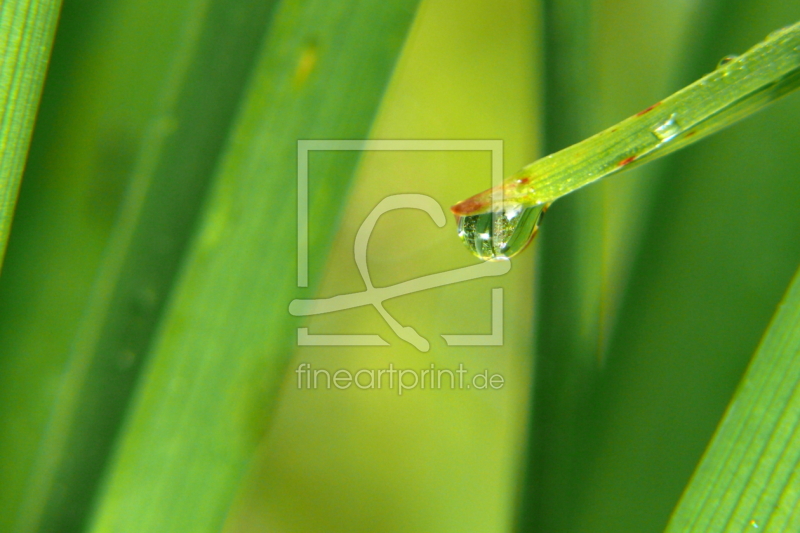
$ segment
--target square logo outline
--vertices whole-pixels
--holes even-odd
[[[308,159],[311,151],[489,151],[491,155],[491,167],[494,207],[502,205],[503,160],[503,140],[298,140],[297,164],[298,172],[297,195],[297,282],[299,288],[308,287]],[[503,288],[492,288],[492,333],[487,335],[441,335],[449,346],[497,346],[503,344]],[[389,346],[386,341],[378,335],[348,334],[310,334],[307,327],[299,327],[297,341],[299,346]],[[411,328],[403,328],[386,313],[379,302],[368,302],[373,304],[400,337],[414,345],[421,351],[428,351],[429,344]],[[502,275],[510,270],[510,261],[495,263],[485,262],[484,266],[497,266],[501,268],[482,268],[480,273],[475,272],[460,280],[473,279],[480,277]],[[309,311],[307,306],[295,312],[291,307],[302,301],[294,300],[289,311],[294,315],[308,315],[327,311]],[[407,337],[402,330],[411,330],[416,339]],[[476,270],[482,265],[474,265],[461,270]],[[371,283],[365,278],[369,291]],[[396,195],[401,196],[422,196],[418,195]]]

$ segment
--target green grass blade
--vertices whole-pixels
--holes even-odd
[[[800,46],[800,21],[790,26],[772,32],[769,37],[746,52],[672,95],[651,105],[625,120],[578,143],[534,162],[506,179],[503,185],[503,204],[510,206],[532,206],[547,204],[588,184],[624,170],[630,169],[689,145],[755,112],[800,87],[800,60],[796,51]],[[486,212],[493,208],[494,189],[474,196],[452,207],[459,215]]]
[[[20,182],[25,164],[39,100],[43,85],[61,2],[57,0],[24,0],[20,1],[3,1],[0,5],[0,53],[2,57],[0,64],[0,266],[1,270]]]
[[[130,186],[76,340],[32,476],[17,531],[80,531],[112,444],[190,232],[208,181],[239,101],[239,97],[266,28],[273,4],[261,1],[232,3],[228,0],[200,1],[187,10],[186,31],[177,45],[172,73],[165,81],[165,89]]]
[[[751,531],[787,532],[800,530],[800,478],[797,467],[800,462],[800,329],[800,270],[798,270],[761,343],[715,435],[671,519],[666,533],[689,532],[715,533]]]
[[[281,3],[215,183],[199,233],[193,245],[159,334],[98,507],[92,531],[218,531],[242,474],[264,429],[295,333],[292,318],[281,304],[296,295],[294,179],[298,138],[365,138],[417,4],[413,0],[384,3],[310,1]],[[358,158],[353,153],[339,159],[322,154],[310,162],[324,178],[321,194],[310,197],[310,215],[334,222]],[[311,236],[311,249],[326,249],[334,224],[330,223],[326,234]],[[325,258],[311,258],[311,283],[317,279]]]

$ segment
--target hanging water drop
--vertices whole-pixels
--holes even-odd
[[[717,68],[720,68],[737,59],[739,57],[736,55],[727,55],[721,59],[718,63]]]
[[[523,250],[531,241],[537,232],[541,219],[549,204],[530,207],[519,205],[495,213],[489,212],[476,215],[458,216],[458,234],[465,246],[477,257],[484,260],[506,260]]]
[[[677,121],[675,113],[672,113],[669,118],[656,126],[651,132],[662,142],[667,141],[674,137],[681,132],[681,128]]]

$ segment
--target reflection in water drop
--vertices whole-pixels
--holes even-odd
[[[717,68],[719,68],[723,67],[732,61],[734,61],[739,56],[735,55],[728,55],[724,57],[718,62]]]
[[[661,141],[667,141],[680,133],[681,129],[676,119],[676,115],[673,113],[669,118],[656,126],[652,131],[655,136]]]
[[[531,241],[535,235],[542,217],[549,204],[530,207],[515,206],[494,214],[490,212],[481,214],[457,217],[458,229],[458,234],[462,241],[474,255],[484,260],[503,260],[508,259],[523,250]]]

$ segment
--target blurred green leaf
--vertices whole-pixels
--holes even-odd
[[[2,60],[0,64],[0,266],[1,271],[19,186],[28,152],[31,135],[49,58],[60,7],[60,0],[23,0],[19,1],[3,1],[0,5],[0,37]]]
[[[64,3],[19,199],[0,286],[0,430],[0,476],[0,530],[10,530],[18,517],[23,496],[30,493],[31,475],[46,427],[57,408],[68,408],[58,394],[92,289],[99,297],[108,285],[97,285],[97,277],[122,198],[138,160],[153,132],[162,134],[170,121],[163,116],[172,81],[181,80],[181,54],[190,50],[200,26],[186,23],[201,20],[206,1],[142,2],[138,0],[85,0]],[[129,356],[109,354],[109,359],[117,359],[111,376],[125,381],[127,372],[134,369]],[[153,299],[143,286],[131,308],[118,310],[130,316],[148,308]],[[69,455],[65,459],[79,464],[103,459]],[[84,491],[78,485],[65,488],[76,497]],[[154,246],[161,246],[158,234],[150,239]],[[158,186],[169,187],[173,177]]]
[[[376,4],[311,1],[281,3],[216,178],[198,234],[193,243],[157,339],[97,510],[93,531],[215,531],[219,529],[239,480],[264,430],[295,332],[291,315],[275,302],[288,302],[296,292],[294,185],[297,173],[297,139],[365,138],[417,4],[413,0]],[[327,250],[344,194],[357,162],[357,153],[348,153],[341,157],[323,153],[311,159],[322,191],[310,198],[310,214],[328,222],[326,230],[310,238],[310,249]],[[311,283],[318,279],[323,257],[310,261]]]
[[[564,512],[560,505],[568,500],[575,477],[579,444],[577,418],[591,389],[599,362],[600,302],[603,273],[601,269],[603,217],[601,188],[592,188],[584,194],[574,195],[562,201],[548,214],[539,239],[542,252],[540,259],[542,282],[537,304],[542,310],[537,327],[537,356],[528,462],[519,519],[519,531],[551,531]],[[597,115],[593,99],[598,73],[596,68],[592,29],[595,14],[590,1],[567,2],[545,0],[543,4],[544,78],[544,154],[554,153],[595,133]]]
[[[800,531],[800,479],[796,467],[800,459],[800,319],[800,270],[798,270],[761,343],[712,441],[671,519],[667,532],[687,532]]]
[[[205,191],[206,184],[213,171],[271,13],[272,3],[261,0],[248,2],[199,1],[186,10],[186,17],[169,76],[164,79],[161,97],[134,170],[134,174],[78,332],[31,479],[17,531],[77,531],[81,530],[145,355]]]
[[[548,213],[541,229],[541,291],[539,300],[537,357],[528,462],[518,525],[520,531],[572,531],[576,497],[584,483],[583,474],[592,455],[591,446],[587,447],[586,429],[597,387],[610,354],[608,349],[633,263],[642,245],[642,227],[651,209],[660,162],[628,172],[560,199]],[[689,18],[684,4],[635,2],[566,3],[554,1],[545,3],[549,23],[545,25],[546,58],[545,133],[548,154],[579,141],[627,117],[679,87],[674,81],[684,35],[681,30]],[[662,46],[648,46],[656,38]]]

